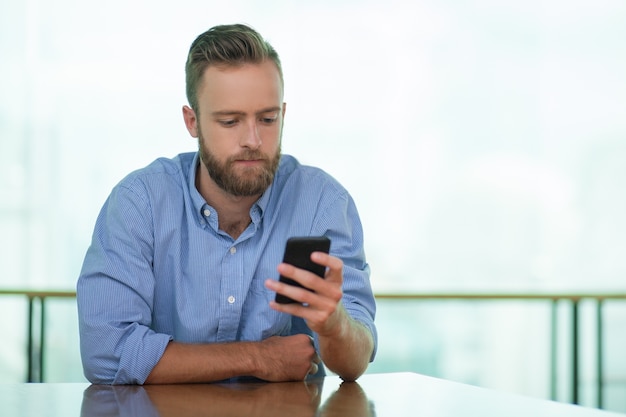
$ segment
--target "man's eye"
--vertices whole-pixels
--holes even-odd
[[[263,117],[265,118],[261,118],[261,122],[265,124],[272,124],[277,121],[277,117]]]
[[[226,119],[222,120],[218,120],[218,123],[221,125],[225,127],[230,127],[234,126],[237,122],[237,120],[233,119]]]

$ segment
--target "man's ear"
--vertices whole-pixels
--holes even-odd
[[[188,131],[192,137],[196,138],[198,137],[197,118],[195,111],[189,106],[185,105],[182,109],[185,125]]]

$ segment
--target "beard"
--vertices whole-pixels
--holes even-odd
[[[262,194],[272,183],[280,161],[281,151],[280,145],[275,154],[270,156],[266,155],[259,151],[246,149],[238,154],[230,157],[222,162],[206,147],[201,133],[198,139],[199,143],[200,159],[205,166],[211,179],[224,191],[234,196],[241,197],[248,197]],[[234,164],[236,160],[260,160],[264,163],[259,167],[245,167],[239,171],[235,169]]]

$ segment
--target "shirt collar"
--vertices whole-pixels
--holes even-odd
[[[193,203],[195,211],[202,219],[202,211],[204,207],[207,203],[197,189],[195,182],[197,170],[199,166],[199,151],[195,154],[189,170],[188,186]]]

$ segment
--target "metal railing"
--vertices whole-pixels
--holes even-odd
[[[515,292],[484,292],[460,293],[443,292],[439,293],[377,294],[376,298],[380,300],[392,300],[396,301],[405,300],[448,300],[479,301],[516,300],[520,301],[543,300],[551,303],[550,378],[550,396],[552,400],[557,400],[557,331],[558,327],[557,310],[559,302],[563,301],[571,303],[571,360],[570,371],[572,376],[571,381],[571,402],[579,405],[580,376],[580,354],[581,348],[580,327],[580,303],[584,300],[595,302],[596,312],[596,356],[595,360],[596,376],[596,395],[598,408],[603,408],[604,388],[604,365],[603,346],[604,338],[603,305],[606,300],[626,300],[626,293],[618,292],[604,292],[600,293],[580,292],[523,293]]]
[[[603,305],[606,300],[626,300],[626,293],[617,292],[589,293],[564,292],[542,293],[497,292],[465,293],[439,292],[441,293],[404,293],[400,294],[382,293],[375,294],[378,300],[400,301],[405,300],[418,301],[435,300],[460,300],[464,301],[515,300],[521,301],[540,300],[551,302],[551,327],[550,356],[551,360],[550,381],[551,398],[556,400],[557,392],[557,342],[556,338],[558,325],[557,308],[559,302],[564,301],[571,304],[571,403],[579,404],[580,372],[580,304],[583,299],[595,302],[596,310],[596,392],[598,409],[603,407],[603,342],[604,338]],[[28,364],[26,381],[31,382],[44,382],[45,325],[45,306],[47,298],[74,298],[77,294],[73,291],[0,289],[0,295],[25,296],[28,300],[27,353]],[[35,306],[39,303],[39,323],[35,325]]]
[[[38,290],[0,289],[0,295],[11,296],[22,296],[27,298],[28,302],[27,337],[27,371],[26,382],[44,382],[44,362],[45,342],[46,338],[45,333],[46,328],[45,323],[45,303],[48,298],[75,298],[76,294],[74,291]],[[38,325],[35,324],[35,306],[39,304],[39,321]],[[37,326],[39,331],[37,332]]]

